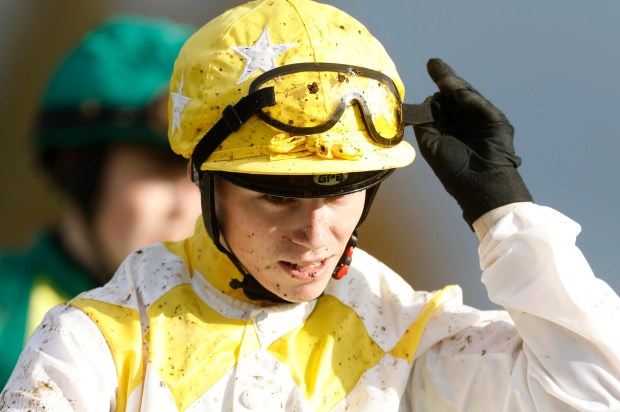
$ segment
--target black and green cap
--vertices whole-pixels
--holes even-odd
[[[59,148],[78,148],[93,144],[117,141],[160,144],[166,146],[168,84],[175,60],[182,45],[195,29],[190,26],[161,18],[123,15],[110,18],[85,36],[76,48],[70,51],[51,78],[40,107],[37,127],[34,137],[34,144],[38,149]]]

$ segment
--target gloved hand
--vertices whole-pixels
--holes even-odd
[[[475,90],[470,84],[456,74],[453,69],[440,59],[430,59],[427,64],[428,73],[441,91],[427,98],[431,105],[434,122],[414,125],[414,130],[421,154],[429,164],[449,194],[454,197],[462,209],[464,218],[471,228],[474,221],[488,211],[513,202],[532,201],[531,196],[516,168],[521,164],[521,159],[515,153],[513,143],[514,129],[502,112],[494,106]]]

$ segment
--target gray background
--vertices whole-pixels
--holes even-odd
[[[620,3],[616,0],[581,1],[573,0],[524,1],[458,0],[426,1],[415,0],[333,0],[334,4],[363,22],[382,42],[396,62],[407,89],[407,102],[419,102],[436,90],[424,70],[429,57],[441,57],[506,113],[516,129],[516,149],[524,161],[520,171],[538,203],[555,207],[584,226],[578,243],[596,273],[620,291],[620,279],[617,274],[620,192],[617,121],[620,117],[620,24]],[[164,16],[198,26],[240,1],[138,0],[92,0],[88,2],[69,1],[1,0],[0,7],[0,123],[2,130],[0,157],[0,246],[27,244],[39,226],[53,220],[62,204],[31,164],[27,139],[35,104],[56,61],[85,32],[108,15],[123,12]],[[462,284],[467,304],[491,308],[480,281],[477,257],[477,239],[462,220],[456,203],[446,194],[420,155],[412,166],[398,172],[384,184],[362,233],[361,245],[395,268],[417,289],[436,289],[447,283]],[[412,130],[405,137],[416,146]]]

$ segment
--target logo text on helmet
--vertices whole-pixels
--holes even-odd
[[[332,174],[316,175],[313,179],[316,184],[324,186],[331,186],[335,185],[340,184],[346,181],[349,175],[345,173],[340,173],[338,174]]]

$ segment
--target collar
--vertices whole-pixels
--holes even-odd
[[[208,282],[214,287],[228,296],[244,301],[256,304],[256,301],[251,300],[244,294],[242,289],[234,289],[228,284],[234,279],[239,282],[243,282],[243,277],[239,271],[225,254],[218,250],[211,238],[207,234],[202,217],[203,216],[199,216],[196,222],[194,234],[188,241],[186,252],[189,254],[187,261],[192,276],[197,272]]]

